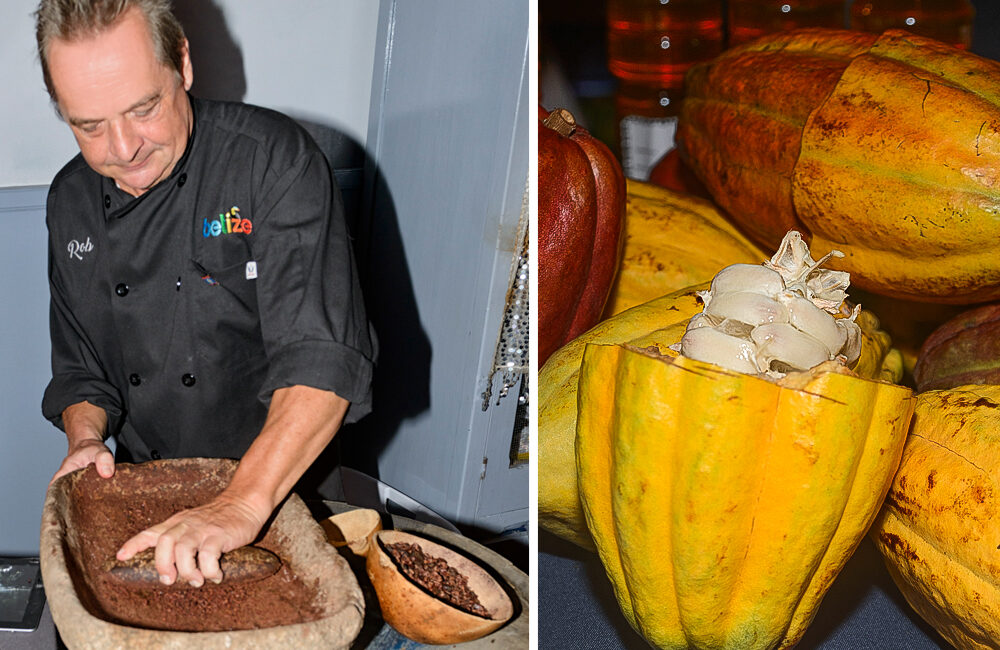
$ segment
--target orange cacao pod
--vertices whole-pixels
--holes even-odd
[[[686,162],[704,182],[715,201],[758,243],[770,249],[791,228],[808,235],[811,247],[820,255],[836,248],[846,255],[829,266],[850,272],[853,285],[887,296],[917,301],[962,304],[1000,299],[1000,257],[995,252],[1000,226],[1000,64],[938,42],[894,29],[879,36],[857,32],[813,29],[775,34],[731,50],[712,61],[692,67],[686,78],[686,97],[678,127],[678,145]]]

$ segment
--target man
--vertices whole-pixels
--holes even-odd
[[[156,567],[164,584],[182,580],[196,586],[221,580],[218,556],[253,541],[278,505],[344,422],[358,419],[370,410],[370,385],[375,349],[364,311],[339,196],[323,154],[295,123],[278,113],[239,104],[202,101],[187,95],[194,78],[186,39],[166,0],[42,0],[36,15],[38,47],[47,89],[82,152],[58,173],[49,191],[48,212],[53,377],[43,399],[43,414],[66,432],[70,450],[53,479],[93,463],[101,477],[113,476],[115,459],[104,441],[115,434],[118,459],[135,462],[169,457],[229,457],[242,459],[230,485],[215,501],[176,515],[128,540],[117,553],[121,561],[155,545]]]

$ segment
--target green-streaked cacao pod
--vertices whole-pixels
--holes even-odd
[[[757,242],[771,250],[788,229],[801,230],[815,250],[838,249],[846,255],[829,266],[850,272],[853,285],[881,294],[918,301],[963,304],[1000,299],[1000,258],[995,249],[1000,237],[1000,63],[903,31],[888,31],[879,36],[857,32],[814,29],[775,34],[730,50],[712,61],[692,67],[686,78],[686,97],[677,133],[680,152],[719,205]]]

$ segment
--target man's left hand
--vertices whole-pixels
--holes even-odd
[[[258,536],[270,514],[244,500],[223,493],[214,500],[204,505],[179,512],[164,521],[141,532],[125,542],[117,554],[117,560],[126,561],[142,550],[155,546],[155,564],[161,583],[169,585],[180,579],[195,587],[201,587],[207,579],[218,584],[223,578],[219,563],[221,554],[249,544]]]

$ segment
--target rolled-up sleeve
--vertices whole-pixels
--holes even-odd
[[[259,395],[266,403],[275,389],[300,384],[330,391],[351,402],[344,422],[354,422],[371,411],[373,370],[378,347],[366,315],[351,243],[346,228],[342,199],[325,159],[319,150],[310,150],[298,157],[291,167],[266,179],[260,191],[253,237],[258,273],[256,285],[262,336],[270,367]]]
[[[55,264],[50,242],[49,259],[50,306],[50,330],[52,377],[44,392],[42,403],[43,416],[60,429],[64,429],[62,413],[68,406],[85,401],[104,409],[108,417],[106,436],[116,433],[124,420],[123,402],[119,391],[108,379],[107,371],[101,364],[95,347],[84,331],[69,305],[66,292]]]

